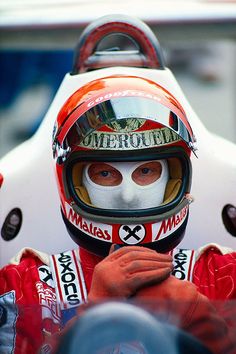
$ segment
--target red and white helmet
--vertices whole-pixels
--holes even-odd
[[[195,150],[195,141],[192,130],[182,107],[169,91],[150,80],[133,76],[117,75],[94,80],[79,89],[65,102],[59,113],[55,124],[53,138],[53,151],[56,164],[56,173],[61,202],[62,215],[68,231],[73,240],[82,247],[98,255],[104,256],[108,254],[111,244],[126,245],[142,245],[163,252],[173,249],[183,238],[187,222],[190,202],[191,170],[190,153]],[[102,208],[93,205],[88,192],[84,185],[82,176],[84,168],[88,163],[101,162],[135,162],[166,160],[168,165],[168,181],[166,185],[163,202],[157,206],[140,209],[111,209],[106,206],[106,199]]]

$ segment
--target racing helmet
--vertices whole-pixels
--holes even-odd
[[[138,245],[145,246],[160,252],[167,252],[175,247],[183,239],[189,212],[189,205],[192,200],[189,194],[192,180],[190,154],[196,150],[194,135],[183,108],[171,93],[156,83],[148,79],[135,76],[119,75],[114,75],[89,82],[72,94],[62,107],[57,117],[53,133],[53,151],[56,170],[57,181],[61,202],[61,210],[63,219],[70,236],[80,246],[97,255],[107,256],[112,243],[120,246],[131,245]],[[160,201],[154,187],[152,191],[152,203],[142,204],[142,196],[146,195],[145,187],[141,194],[141,202],[133,207],[117,206],[113,207],[110,201],[116,198],[116,193],[113,187],[106,189],[103,185],[100,203],[96,204],[91,196],[86,180],[90,179],[90,171],[97,162],[110,166],[114,169],[121,167],[119,172],[127,165],[131,171],[131,178],[140,166],[146,166],[149,162],[159,164],[160,170],[160,175],[165,174],[164,191]],[[92,180],[94,188],[96,183]]]

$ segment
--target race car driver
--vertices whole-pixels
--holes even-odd
[[[53,133],[53,150],[58,188],[60,196],[62,216],[69,234],[80,248],[50,256],[31,249],[24,249],[0,272],[0,303],[2,311],[0,332],[2,353],[34,353],[51,334],[57,333],[76,312],[79,305],[87,301],[94,302],[114,297],[123,299],[152,297],[172,301],[182,301],[188,304],[187,308],[172,307],[173,311],[178,317],[179,325],[202,340],[215,353],[234,353],[235,349],[228,320],[219,316],[208,300],[228,300],[236,298],[234,282],[236,278],[236,253],[216,245],[208,245],[197,251],[176,248],[184,236],[189,214],[189,205],[193,199],[190,193],[192,174],[190,156],[196,149],[196,140],[183,108],[171,93],[151,80],[132,76],[113,76],[95,80],[78,89],[63,105],[56,120]],[[48,343],[42,347],[42,352],[48,352]]]

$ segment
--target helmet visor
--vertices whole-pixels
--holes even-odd
[[[147,148],[159,145],[159,139],[170,139],[178,140],[182,139],[192,150],[194,139],[191,128],[184,114],[176,107],[172,110],[157,100],[144,97],[123,97],[121,98],[116,98],[99,103],[89,109],[80,115],[78,111],[73,112],[69,119],[70,123],[63,127],[59,135],[59,140],[64,146],[68,146],[73,150],[75,146],[98,149],[102,150],[113,149],[117,150]],[[148,121],[150,126],[156,123],[168,128],[168,136],[161,137],[159,133],[152,132],[152,137],[148,132],[150,143],[147,142],[147,134],[145,134]]]

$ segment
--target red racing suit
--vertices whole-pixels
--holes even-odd
[[[90,288],[94,267],[102,259],[89,253],[83,249],[64,252],[57,255],[50,256],[32,249],[26,248],[19,252],[15,258],[11,260],[11,263],[0,270],[0,353],[29,354],[37,352],[38,348],[42,347],[41,352],[46,353],[50,352],[47,344],[43,345],[48,336],[58,332],[69,319],[75,315],[76,308],[81,304],[86,302],[87,294]],[[209,244],[196,252],[191,250],[175,249],[172,253],[174,262],[173,275],[182,280],[191,280],[196,286],[198,291],[212,300],[231,300],[236,299],[236,253],[230,249],[221,247],[215,244]],[[231,315],[231,320],[236,322]]]

